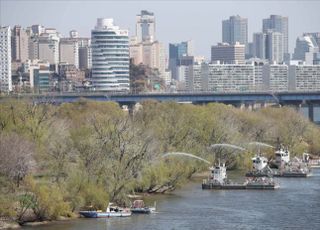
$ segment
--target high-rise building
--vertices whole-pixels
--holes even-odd
[[[92,57],[91,44],[91,40],[88,38],[78,38],[79,50],[79,68],[82,70],[91,69],[92,65]]]
[[[0,92],[8,92],[12,91],[12,87],[11,68],[11,31],[10,27],[1,27],[0,30]]]
[[[246,45],[248,42],[248,22],[247,18],[243,18],[238,15],[236,16],[232,16],[228,19],[222,21],[222,42],[231,44],[232,45],[236,44],[237,41],[241,44]]]
[[[29,37],[26,31],[20,26],[15,26],[13,29],[12,33],[11,42],[11,48],[12,60],[14,61],[18,61],[22,62],[26,61],[29,57]]]
[[[266,33],[271,30],[272,31],[282,33],[283,38],[283,52],[285,56],[287,56],[289,52],[288,49],[288,17],[283,17],[279,15],[270,15],[270,17],[266,19],[263,19],[263,32]]]
[[[154,13],[150,12],[146,10],[142,10],[140,15],[137,15],[136,18],[136,32],[137,40],[138,42],[142,42],[147,41],[152,42],[156,40],[155,35],[155,28],[156,30],[155,23],[155,18]]]
[[[269,30],[266,34],[266,57],[269,61],[271,63],[275,62],[278,63],[282,63],[284,60],[283,34],[278,32],[270,31]]]
[[[298,37],[296,41],[296,46],[294,51],[293,58],[295,60],[299,60],[307,62],[305,63],[310,65],[314,64],[314,54],[319,53],[319,48],[313,36],[312,36],[304,35],[306,36]]]
[[[253,56],[257,58],[264,59],[266,59],[266,50],[267,38],[266,33],[254,33],[253,36]]]
[[[151,68],[158,69],[160,77],[165,78],[166,62],[165,53],[165,49],[162,43],[156,40],[155,39],[155,18],[154,13],[143,10],[140,15],[137,15],[136,32],[136,36],[130,39],[130,58],[133,64],[137,65],[139,64],[143,64]]]
[[[215,62],[219,61],[220,63],[227,64],[244,64],[245,60],[245,45],[237,43],[233,45],[229,45],[228,43],[218,43],[218,45],[212,46],[211,49],[211,62]]]
[[[92,47],[92,85],[95,91],[129,91],[130,87],[129,74],[129,45],[128,30],[123,30],[113,24],[113,19],[99,18],[98,17],[97,24],[91,33]]]
[[[63,62],[65,63],[74,65],[77,68],[79,68],[79,50],[78,41],[74,38],[61,38],[60,40],[59,47],[60,63]]]
[[[56,29],[47,29],[46,28],[45,33],[41,34],[41,36],[37,38],[38,40],[38,57],[40,60],[47,61],[49,62],[51,66],[55,65],[55,69],[57,72],[57,69],[59,61],[59,41],[60,39],[58,35],[55,30]]]
[[[193,41],[191,40],[188,41],[186,41],[179,43],[171,44],[170,42],[169,47],[169,69],[170,69],[172,74],[172,78],[175,79],[177,78],[176,74],[177,70],[176,69],[179,64],[180,61],[178,60],[185,56],[189,56],[189,57],[193,56]]]

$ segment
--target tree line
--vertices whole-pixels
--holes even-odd
[[[292,108],[263,108],[256,111],[248,111],[217,103],[205,105],[179,104],[173,102],[161,103],[154,101],[145,101],[131,112],[123,111],[117,103],[82,100],[77,102],[54,105],[48,103],[36,104],[26,100],[11,100],[2,100],[0,107],[0,217],[8,217],[20,223],[31,220],[52,220],[62,216],[71,216],[79,210],[85,208],[104,209],[110,200],[123,205],[128,204],[128,194],[140,193],[162,193],[174,190],[189,179],[194,173],[207,170],[207,165],[197,161],[180,157],[161,157],[168,152],[185,152],[194,154],[213,162],[217,154],[222,155],[233,168],[250,168],[250,158],[255,150],[248,150],[241,154],[230,154],[229,150],[221,149],[214,150],[207,147],[215,143],[228,143],[243,146],[250,141],[257,141],[275,145],[278,137],[290,149],[293,154],[299,156],[305,151],[314,154],[320,154],[320,129]],[[267,156],[272,157],[272,150],[266,150]]]

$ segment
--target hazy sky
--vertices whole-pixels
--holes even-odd
[[[128,0],[108,1],[104,0],[96,1],[79,0],[75,1],[59,0],[0,0],[0,24],[3,26],[11,25],[9,26],[19,25],[26,27],[33,24],[40,24],[46,27],[51,27],[55,28],[64,35],[68,35],[68,32],[72,29],[78,30],[80,36],[90,36],[91,29],[96,25],[96,18],[101,17],[114,18],[115,24],[123,28],[129,29],[131,35],[135,35],[135,16],[143,9],[154,12],[156,17],[156,35],[157,39],[165,44],[168,50],[168,43],[177,42],[192,39],[194,40],[195,51],[196,55],[210,56],[210,46],[222,40],[221,21],[232,15],[238,15],[248,18],[248,35],[249,41],[252,41],[252,32],[260,32],[262,29],[262,18],[268,18],[270,14],[277,14],[289,17],[289,49],[291,53],[294,48],[296,38],[304,32],[320,32],[320,1],[304,1],[306,0],[296,1],[285,0],[275,1],[272,0],[266,1],[255,0],[247,1],[236,0],[232,1],[225,1],[209,0],[205,1],[187,0],[172,1],[168,0],[156,1],[144,1]]]

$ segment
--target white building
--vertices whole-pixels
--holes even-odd
[[[313,91],[311,90],[319,91],[320,89],[320,65],[292,65],[290,66],[289,67],[289,90],[304,91]]]
[[[129,45],[128,30],[123,30],[113,24],[113,19],[98,18],[96,28],[91,32],[92,44],[92,84],[95,91],[129,91],[130,87],[129,76]]]
[[[247,65],[241,65],[227,64],[223,65],[217,64],[208,64],[208,86],[207,90],[215,92],[246,92],[255,90],[255,68],[253,64]]]
[[[12,87],[11,68],[11,32],[10,27],[1,27],[0,30],[0,92],[8,92],[12,91]]]
[[[279,64],[272,64],[270,65],[268,64],[263,66],[262,73],[263,84],[264,90],[275,92],[288,91],[289,87],[288,76],[288,67],[287,65]]]
[[[71,64],[75,66],[77,68],[79,68],[79,49],[78,42],[76,39],[68,38],[60,38],[59,49],[60,62]]]

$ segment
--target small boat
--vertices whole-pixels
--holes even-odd
[[[144,201],[142,200],[135,200],[132,205],[131,210],[132,213],[137,214],[149,214],[153,212],[155,212],[156,209],[154,205],[154,207],[149,207],[145,206]]]
[[[80,211],[79,214],[87,218],[101,218],[118,217],[127,217],[132,215],[130,209],[126,208],[121,208],[117,206],[112,206],[112,202],[111,204],[110,202],[105,212],[101,211],[102,210],[88,211]]]

